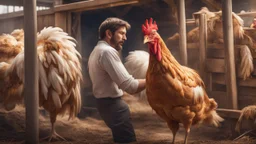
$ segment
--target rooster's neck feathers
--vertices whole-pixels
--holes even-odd
[[[178,62],[173,56],[161,37],[159,37],[159,44],[161,48],[162,58],[162,60],[161,61],[157,61],[156,56],[151,54],[150,57],[150,59],[149,68],[151,72],[159,72],[159,70],[163,72],[170,72],[170,74],[174,77],[176,77],[177,74],[181,75],[182,73],[181,65]]]

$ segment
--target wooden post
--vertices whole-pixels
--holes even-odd
[[[238,109],[237,94],[236,72],[235,65],[234,43],[233,31],[232,14],[232,0],[222,0],[222,13],[223,17],[222,18],[223,22],[224,42],[225,54],[226,72],[225,70],[226,80],[227,91],[228,101],[228,108],[234,109]]]
[[[39,120],[39,112],[38,105],[39,107],[38,90],[38,69],[37,65],[38,60],[37,55],[37,19],[36,4],[36,0],[28,0],[24,1],[24,16],[25,44],[25,87],[24,94],[25,98],[26,114],[26,133],[25,137],[26,141],[27,144],[35,144],[39,143],[39,124],[38,126]]]
[[[185,7],[185,0],[179,0],[179,28],[180,39],[179,42],[180,51],[181,59],[181,64],[187,66],[187,47],[186,30],[186,24]]]
[[[205,14],[200,14],[199,21],[199,45],[200,43],[199,52],[199,63],[200,75],[202,78],[205,83],[207,81],[205,81],[206,79],[205,64],[206,60],[206,56],[207,42],[207,23]]]

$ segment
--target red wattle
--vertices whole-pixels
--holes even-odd
[[[158,61],[161,61],[162,57],[161,52],[161,48],[158,42],[157,44],[157,50],[158,48],[157,55],[156,56]]]
[[[157,52],[157,42],[155,42],[154,45],[154,54],[158,53]]]

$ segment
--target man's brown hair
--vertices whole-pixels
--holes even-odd
[[[106,30],[109,30],[114,34],[116,30],[123,26],[125,26],[127,30],[131,28],[129,27],[131,27],[129,23],[121,19],[113,17],[109,18],[106,19],[106,20],[102,22],[99,28],[99,39],[104,39],[106,35],[105,34]]]

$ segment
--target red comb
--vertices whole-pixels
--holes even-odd
[[[148,19],[146,19],[145,24],[142,25],[142,33],[143,31],[144,35],[146,35],[150,34],[152,30],[158,30],[158,27],[155,20],[153,24],[153,20],[151,17],[148,24]]]

